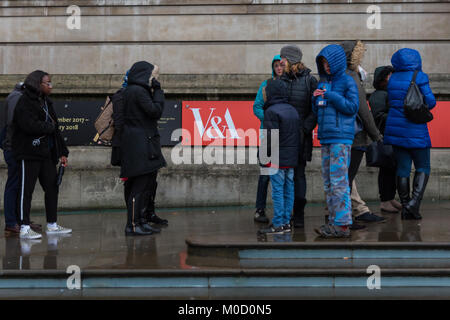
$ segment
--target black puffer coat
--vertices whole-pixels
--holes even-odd
[[[12,138],[12,151],[17,160],[39,160],[50,159],[56,164],[61,156],[68,156],[69,152],[61,135],[59,128],[56,114],[54,110],[52,100],[40,97],[38,93],[27,87],[19,100],[14,111],[13,124],[15,129]],[[51,121],[46,121],[46,113],[43,108],[44,103],[46,103]]]
[[[151,89],[149,81],[155,66],[147,62],[142,61],[134,64],[129,72],[128,79],[128,86],[124,92],[124,122],[121,140],[121,177],[126,178],[144,175],[155,171],[165,166],[166,162],[161,152],[160,139],[157,122],[160,118],[162,114],[164,106],[164,92],[160,89]]]
[[[373,116],[380,133],[384,134],[385,127],[388,114],[389,110],[388,98],[387,85],[387,81],[383,82],[387,77],[389,73],[393,73],[394,69],[390,66],[377,67],[374,73],[374,78],[373,85],[376,90],[371,95],[369,99],[371,110]]]
[[[313,112],[311,102],[313,93],[317,88],[318,83],[316,78],[310,74],[311,70],[306,68],[296,74],[288,73],[284,73],[280,78],[287,86],[289,98],[287,102],[297,110],[299,117],[299,127],[300,131],[299,146],[299,163],[303,163],[307,161],[311,161],[313,144],[312,132],[317,124],[317,118]]]

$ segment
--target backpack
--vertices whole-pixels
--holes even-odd
[[[101,111],[94,123],[95,128],[97,133],[94,139],[95,143],[96,142],[100,141],[100,143],[108,146],[120,146],[120,136],[123,125],[123,111],[124,107],[123,102],[123,93],[124,89],[119,89],[115,94],[111,96],[107,96],[105,103],[103,107],[101,107]]]
[[[407,94],[404,100],[404,113],[407,119],[415,123],[419,124],[423,124],[433,120],[433,115],[430,111],[426,103],[424,103],[424,98],[420,90],[415,81],[418,71],[416,70],[413,75]]]
[[[113,105],[111,97],[107,96],[104,106],[102,107],[99,115],[94,123],[95,128],[97,132],[96,136],[94,138],[94,142],[98,142],[100,144],[111,145],[112,140],[114,133]]]

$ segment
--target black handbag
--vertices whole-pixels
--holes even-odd
[[[367,148],[366,153],[366,164],[368,167],[389,168],[396,168],[396,162],[394,156],[393,147],[390,145],[385,145],[382,140],[380,140],[371,143]]]
[[[428,106],[424,102],[424,98],[420,90],[415,81],[418,71],[416,70],[413,75],[407,94],[404,100],[404,113],[407,119],[414,123],[423,124],[429,122],[433,119],[433,115],[429,110]]]

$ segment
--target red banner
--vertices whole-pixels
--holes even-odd
[[[226,145],[249,146],[257,146],[258,144],[260,121],[253,113],[253,101],[183,101],[182,119],[183,137],[183,145],[201,146],[210,145]],[[432,111],[434,118],[428,125],[433,148],[450,148],[450,121],[450,101],[439,101],[436,106]],[[317,136],[317,126],[313,134],[314,142],[314,146],[320,146]]]

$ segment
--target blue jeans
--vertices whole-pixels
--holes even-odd
[[[4,195],[4,203],[5,221],[5,225],[9,227],[14,227],[17,223],[17,215],[16,211],[17,205],[17,199],[19,188],[19,166],[13,155],[11,151],[4,150],[4,157],[8,167],[8,176],[5,188]]]
[[[265,209],[266,207],[266,203],[268,186],[270,181],[270,176],[266,175],[260,174],[258,182],[257,192],[256,205],[256,209]]]
[[[400,177],[410,177],[412,162],[414,162],[414,165],[417,172],[423,172],[429,175],[430,173],[430,148],[416,149],[408,149],[394,146],[394,155],[396,159],[397,163],[397,170],[396,175]]]
[[[329,216],[329,223],[334,225],[343,226],[352,224],[350,189],[348,175],[348,168],[350,164],[351,146],[344,144],[329,144],[327,145],[322,145],[321,151],[322,155],[322,174],[324,182],[324,190],[326,194]]]
[[[290,224],[291,213],[293,209],[294,201],[294,171],[293,167],[288,169],[273,169],[274,173],[270,175],[270,178],[272,186],[272,198],[274,210],[274,216],[272,221],[273,227],[279,227],[286,224]]]

